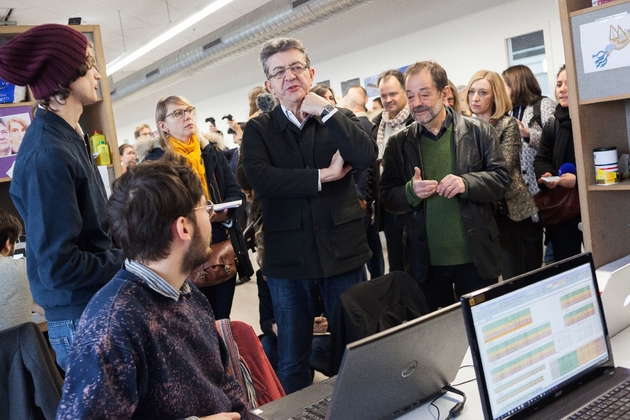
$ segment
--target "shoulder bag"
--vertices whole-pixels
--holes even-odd
[[[569,188],[558,187],[553,189],[542,189],[534,195],[535,202],[540,212],[540,216],[546,224],[553,225],[568,223],[576,219],[580,216],[580,209],[579,196],[577,187]]]

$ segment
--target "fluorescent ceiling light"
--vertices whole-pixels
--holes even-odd
[[[143,45],[137,49],[127,52],[118,57],[106,65],[108,75],[112,74],[129,64],[150,51],[211,14],[225,6],[234,0],[218,0],[183,21],[148,43]]]

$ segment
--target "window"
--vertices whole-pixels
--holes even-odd
[[[509,66],[521,64],[527,66],[532,70],[540,85],[543,95],[548,96],[554,92],[550,90],[548,76],[547,60],[545,53],[544,37],[542,29],[538,31],[510,38],[507,39],[508,60]]]

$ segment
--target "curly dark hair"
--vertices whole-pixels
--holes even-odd
[[[63,103],[70,96],[71,90],[70,85],[76,80],[86,75],[91,68],[95,68],[98,70],[97,62],[94,56],[94,45],[90,40],[88,49],[92,50],[92,54],[87,53],[85,61],[81,67],[77,71],[74,77],[64,86],[60,86],[50,95],[38,101],[37,103],[47,110],[53,110],[50,105],[53,97]]]
[[[111,228],[112,236],[121,247],[126,257],[142,262],[158,261],[168,256],[173,239],[172,224],[181,216],[188,218],[194,222],[193,211],[205,194],[200,179],[190,166],[186,164],[182,157],[169,154],[159,160],[143,162],[131,168],[114,182],[111,196],[107,203],[106,209],[107,219]]]

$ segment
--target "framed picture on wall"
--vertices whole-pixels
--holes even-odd
[[[0,108],[0,180],[10,179],[12,175],[14,164],[27,128],[31,122],[31,106],[14,106]]]

